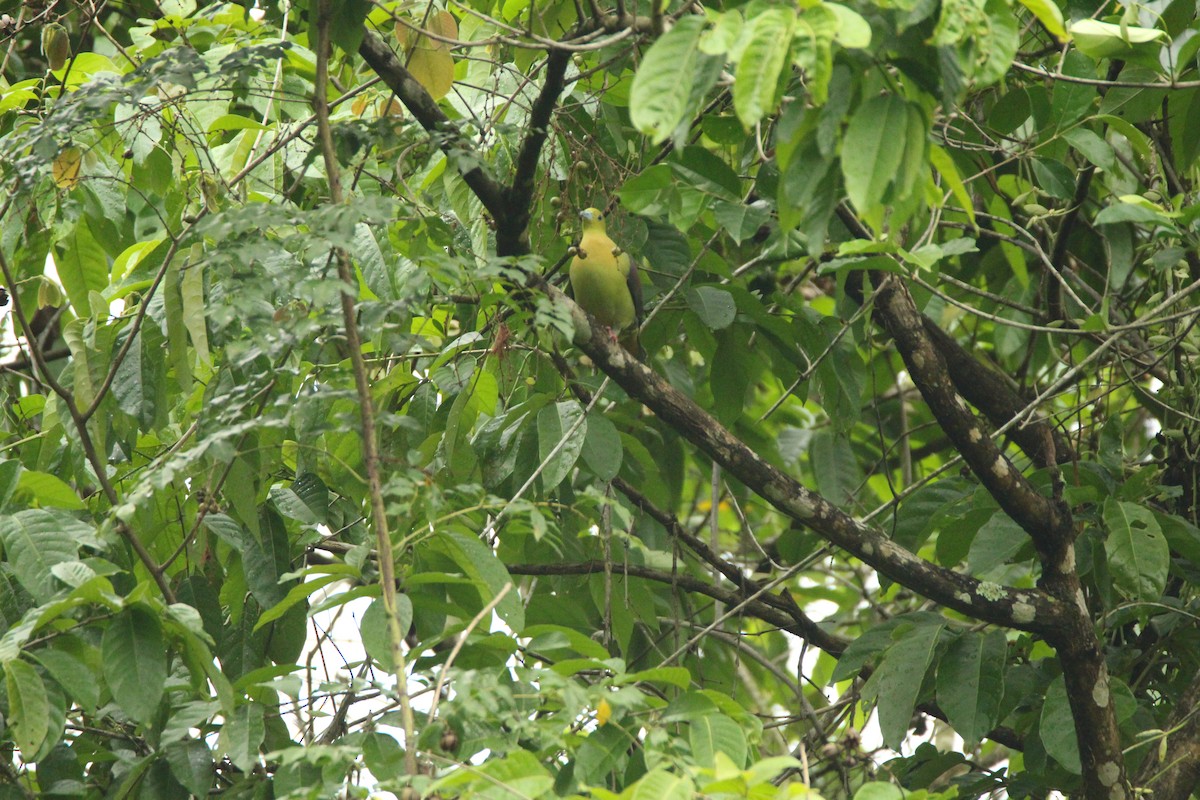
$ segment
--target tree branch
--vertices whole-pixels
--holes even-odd
[[[506,192],[509,208],[497,230],[497,252],[498,256],[523,255],[529,251],[528,228],[530,219],[530,209],[534,193],[536,170],[542,149],[549,133],[551,119],[559,98],[565,87],[565,74],[572,55],[564,50],[553,50],[547,58],[545,76],[542,88],[531,109],[528,123],[529,129],[517,155],[515,171],[511,186]]]
[[[959,393],[986,416],[993,425],[1001,427],[1011,422],[1027,405],[1010,381],[975,358],[930,318],[922,315],[922,321],[946,362],[950,377]],[[1007,434],[1038,467],[1069,462],[1075,458],[1074,449],[1068,439],[1048,421],[1040,420],[1016,426]],[[870,233],[846,207],[839,205],[837,209],[839,220],[859,238],[872,238]],[[846,293],[860,305],[864,302],[861,273],[853,273],[846,283]],[[1046,443],[1053,442],[1052,450]]]
[[[570,310],[575,330],[575,342],[598,366],[633,397],[784,514],[809,526],[826,540],[842,548],[891,579],[947,607],[994,624],[1043,634],[1063,626],[1070,613],[1061,602],[1040,590],[1018,591],[975,579],[927,562],[892,541],[877,529],[862,524],[769,463],[733,435],[702,408],[645,365],[628,355],[580,308],[554,287],[543,283],[544,292]]]
[[[405,740],[404,764],[407,775],[417,775],[415,724],[407,689],[408,678],[403,649],[406,631],[402,630],[397,609],[395,571],[391,537],[389,533],[376,435],[374,406],[357,323],[357,302],[349,287],[358,286],[349,253],[336,247],[333,253],[343,289],[339,292],[347,348],[351,363],[360,413],[363,459],[367,475],[370,506],[380,572],[381,594],[388,624],[389,642]],[[339,165],[332,137],[326,92],[330,49],[331,0],[318,0],[316,35],[316,74],[312,105],[316,117],[320,144],[329,184],[331,202],[336,205],[343,202]],[[398,69],[404,70],[389,49],[368,30],[363,45],[371,37],[390,54]]]
[[[937,420],[972,470],[1005,512],[1031,536],[1039,552],[1057,561],[1061,550],[1071,539],[1073,532],[1069,510],[1060,501],[1056,502],[1038,492],[1003,453],[957,394],[944,359],[927,332],[922,318],[900,277],[889,274],[881,277],[875,297],[876,315],[894,340],[914,382]]]
[[[436,144],[447,156],[468,185],[496,221],[508,220],[507,191],[482,167],[482,161],[475,157],[475,146],[461,134],[454,123],[445,115],[425,89],[404,66],[389,45],[373,31],[367,29],[358,52],[372,69],[397,96],[427,132],[432,135]]]

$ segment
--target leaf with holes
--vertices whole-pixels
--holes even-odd
[[[1170,562],[1169,546],[1153,513],[1138,505],[1109,498],[1105,503],[1103,515],[1108,532],[1105,548],[1114,585],[1122,594],[1131,599],[1151,602],[1159,599],[1165,586]]]

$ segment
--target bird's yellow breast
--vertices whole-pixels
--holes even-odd
[[[579,246],[580,254],[573,259],[569,273],[576,300],[581,307],[603,324],[619,331],[632,325],[636,318],[633,301],[627,282],[627,272],[623,273],[619,267],[614,243],[602,232],[588,232],[583,235]]]

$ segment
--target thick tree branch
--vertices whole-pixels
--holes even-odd
[[[820,535],[891,579],[943,605],[983,621],[1042,634],[1062,627],[1071,612],[1059,601],[1040,590],[1018,591],[978,580],[932,564],[901,547],[875,528],[862,524],[769,463],[733,435],[702,408],[645,365],[628,355],[574,303],[553,286],[543,285],[552,300],[568,306],[575,329],[575,343],[632,397],[648,407],[660,418],[784,514],[809,526]]]
[[[565,74],[572,54],[563,50],[554,50],[547,57],[543,86],[532,107],[528,123],[529,129],[518,153],[512,184],[507,193],[509,212],[497,230],[497,252],[498,256],[523,255],[529,251],[528,232],[531,205],[534,194],[536,173],[542,149],[550,129],[550,122],[559,98],[565,87]]]
[[[883,276],[875,296],[876,315],[893,338],[913,380],[939,424],[951,439],[955,447],[1004,511],[1030,535],[1040,553],[1056,560],[1061,549],[1070,541],[1073,532],[1070,513],[1063,503],[1051,499],[1038,492],[997,446],[957,393],[942,355],[927,332],[921,315],[899,276],[889,274]]]
[[[526,255],[529,251],[528,227],[539,159],[550,129],[550,123],[560,97],[565,88],[565,74],[571,58],[571,51],[552,48],[547,58],[542,88],[531,109],[527,133],[518,152],[512,186],[506,186],[484,170],[475,144],[462,135],[433,99],[408,71],[384,39],[371,31],[367,31],[359,50],[361,56],[389,87],[446,154],[496,223],[497,255],[502,257]]]
[[[934,321],[922,314],[923,325],[944,359],[950,377],[959,393],[985,416],[993,426],[1002,427],[1023,413],[1028,405],[1007,377],[982,363],[968,352]],[[1005,434],[1039,467],[1047,467],[1068,462],[1075,458],[1074,449],[1068,439],[1048,420],[1036,419],[1013,427]]]
[[[1002,509],[1030,535],[1041,557],[1042,570],[1041,585],[1061,602],[1067,613],[1062,626],[1046,631],[1047,640],[1056,647],[1076,728],[1086,797],[1096,800],[1124,800],[1127,786],[1121,744],[1105,661],[1082,592],[1076,569],[1073,543],[1074,525],[1070,509],[1058,498],[1048,498],[1035,489],[997,447],[955,391],[946,366],[900,276],[886,273],[880,280],[875,296],[876,316],[890,332],[912,378],[941,427]]]
[[[1011,422],[1027,405],[1011,382],[1004,376],[980,362],[931,319],[922,314],[922,321],[945,360],[950,376],[958,392],[985,415],[994,426],[1001,427]],[[1039,468],[1072,461],[1076,456],[1070,441],[1047,420],[1038,420],[1013,427],[1007,434]],[[861,238],[872,238],[870,234],[846,207],[840,205],[837,209],[839,219],[853,233]],[[846,292],[856,303],[863,304],[862,273],[855,273],[846,282]]]
[[[367,30],[359,49],[361,56],[407,108],[451,161],[464,180],[495,220],[499,221],[508,219],[507,193],[502,185],[485,171],[475,151],[475,146],[460,133],[455,125],[441,110],[429,94],[404,66],[389,45],[377,33]]]
[[[736,586],[743,596],[757,595],[762,589],[761,583],[747,577],[736,566],[721,558],[703,541],[683,528],[675,517],[658,508],[627,482],[618,477],[613,479],[613,485],[642,511],[663,525],[671,536],[682,543]],[[802,611],[786,590],[777,595],[766,593],[759,595],[760,602],[790,616],[800,636],[831,655],[840,656],[850,642],[828,633]]]

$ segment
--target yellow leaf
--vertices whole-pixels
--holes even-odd
[[[606,724],[611,717],[612,711],[611,707],[607,700],[601,699],[597,705],[596,718],[598,725],[602,726]]]
[[[442,99],[451,90],[454,80],[454,61],[448,50],[424,46],[430,40],[422,35],[409,55],[408,70],[430,95],[434,101]]]
[[[71,190],[78,185],[83,153],[79,148],[74,146],[68,146],[60,151],[52,163],[52,174],[54,182],[60,188]]]
[[[458,35],[458,30],[456,20],[449,12],[443,11],[439,11],[431,16],[428,23],[427,29],[435,35],[449,39],[457,39]],[[435,42],[443,48],[449,49],[449,45],[444,42]]]
[[[408,55],[407,68],[413,76],[429,93],[435,101],[444,97],[450,90],[454,81],[454,61],[450,51],[450,44],[411,29],[407,26],[398,23],[395,32],[398,41],[406,48]],[[431,14],[425,24],[425,30],[435,37],[456,39],[459,33],[454,16],[444,10]]]

